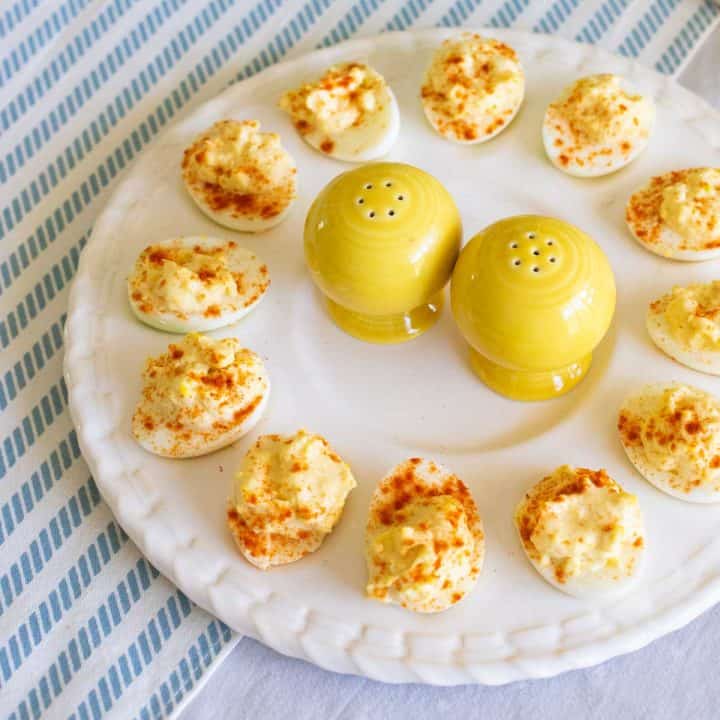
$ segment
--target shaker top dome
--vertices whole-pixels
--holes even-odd
[[[530,370],[545,370],[568,364],[591,352],[607,331],[615,308],[615,285],[612,270],[606,257],[598,245],[580,229],[560,220],[541,216],[523,215],[504,219],[491,225],[476,235],[464,249],[453,273],[452,290],[453,312],[461,331],[471,346],[490,360],[506,367]]]
[[[329,300],[348,311],[374,317],[406,313],[428,302],[441,291],[449,279],[460,248],[461,224],[459,213],[451,196],[439,181],[427,173],[411,165],[385,162],[366,165],[337,176],[320,193],[309,210],[305,224],[305,251],[307,263],[314,281]]]

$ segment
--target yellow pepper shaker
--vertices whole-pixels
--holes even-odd
[[[494,391],[517,400],[544,400],[564,394],[576,385],[588,371],[594,349],[606,333],[615,309],[616,293],[613,273],[605,254],[588,235],[568,223],[549,217],[523,215],[504,219],[489,226],[472,238],[462,252],[453,273],[451,285],[452,310],[459,329],[470,346],[473,371]]]
[[[341,329],[358,339],[379,343],[397,343],[417,337],[437,321],[442,305],[442,292],[450,277],[459,252],[462,233],[460,216],[453,199],[440,182],[426,172],[407,164],[383,162],[365,165],[337,176],[320,193],[310,208],[305,222],[304,237],[306,261],[314,282],[326,298],[329,315]]]

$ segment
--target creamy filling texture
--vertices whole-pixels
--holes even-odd
[[[229,427],[243,419],[242,415],[249,413],[248,404],[260,400],[267,390],[262,362],[256,354],[245,348],[234,338],[216,340],[204,335],[193,333],[186,336],[179,342],[168,347],[167,353],[148,360],[143,374],[144,386],[139,409],[150,423],[168,423],[173,430],[189,430],[212,433],[224,425]]]
[[[665,225],[692,244],[705,245],[720,241],[720,169],[708,168],[689,169],[682,179],[663,188],[660,215]]]
[[[225,192],[237,195],[260,195],[278,193],[294,193],[295,163],[282,145],[278,134],[260,132],[260,123],[253,120],[240,121],[224,120],[216,123],[208,130],[197,137],[193,143],[184,153],[183,170],[189,182],[198,182],[221,188]]]
[[[234,494],[231,504],[249,530],[267,535],[297,535],[301,533],[329,533],[341,515],[347,495],[357,485],[350,469],[321,436],[301,430],[291,436],[269,435],[261,437],[247,454],[235,477]]]
[[[238,281],[243,282],[233,272],[228,264],[228,254],[224,248],[198,245],[190,247],[179,245],[154,245],[147,248],[140,254],[130,281],[131,294],[144,313],[172,313],[182,317],[194,314],[211,314],[215,308],[218,315],[223,307],[237,304],[239,298]]]
[[[720,479],[720,404],[708,394],[686,385],[677,385],[665,390],[660,397],[658,411],[645,418],[644,430],[641,434],[643,448],[649,464],[657,470],[670,473],[687,483],[705,484]]]
[[[602,74],[585,77],[577,81],[564,92],[558,100],[549,106],[549,118],[557,117],[566,121],[574,136],[577,144],[616,145],[624,141],[629,144],[638,139],[647,137],[654,121],[655,113],[652,103],[642,95],[629,93],[621,88],[621,78],[611,74]]]
[[[521,101],[524,93],[524,76],[517,55],[513,49],[497,40],[487,39],[473,33],[464,33],[458,37],[446,40],[436,53],[427,72],[421,93],[424,101],[431,112],[436,115],[439,129],[462,139],[471,140],[486,134],[491,134],[508,121]]]
[[[662,313],[666,320],[669,331],[674,339],[682,346],[691,351],[720,351],[720,280],[705,284],[695,284],[684,287],[674,287],[669,295],[662,299]]]
[[[474,556],[472,549],[475,541],[461,503],[450,495],[439,495],[418,499],[408,504],[391,527],[381,527],[376,534],[368,539],[368,557],[369,577],[367,594],[383,600],[391,591],[401,603],[412,607],[425,604],[443,594],[451,596],[471,574]]]
[[[550,568],[559,584],[575,578],[604,577],[615,579],[628,576],[632,573],[643,538],[643,523],[636,497],[622,490],[605,472],[562,466],[536,486],[529,494],[517,517],[520,534],[530,555],[540,566]]]
[[[361,63],[352,62],[334,66],[328,69],[324,75],[314,82],[304,84],[298,89],[286,92],[281,98],[280,106],[290,114],[298,130],[304,134],[316,131],[333,138],[354,127],[359,127],[371,116],[383,110],[391,102],[387,84],[382,76],[369,66]]]

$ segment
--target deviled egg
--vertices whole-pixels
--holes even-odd
[[[646,147],[654,124],[655,108],[650,98],[630,91],[621,77],[610,74],[600,74],[581,78],[565,89],[559,98],[548,106],[543,123],[542,134],[546,153],[553,164],[562,171],[578,177],[597,177],[617,171],[635,159]]]
[[[378,485],[372,497],[366,533],[366,547],[368,574],[367,595],[382,602],[395,603],[413,611],[427,613],[445,610],[460,601],[474,586],[482,568],[485,547],[482,523],[475,503],[466,485],[448,470],[431,461],[412,458],[395,467]]]
[[[268,400],[270,384],[264,365],[258,355],[244,347],[234,337],[216,340],[204,335],[193,333],[168,346],[167,352],[147,360],[143,375],[144,384],[141,397],[132,419],[132,434],[142,447],[152,453],[168,458],[188,458],[207,454],[233,443],[252,429],[262,416]]]
[[[573,596],[595,598],[617,595],[626,591],[637,577],[645,543],[645,532],[642,514],[636,496],[626,492],[603,470],[593,470],[563,465],[531,488],[517,508],[515,514],[515,524],[523,547],[530,562],[545,580],[555,587]]]
[[[200,209],[215,222],[231,229],[246,232],[260,232],[275,226],[285,218],[296,196],[296,168],[294,160],[283,147],[278,134],[260,132],[260,123],[253,120],[221,120],[198,136],[185,151],[182,162],[182,176],[187,190]]]
[[[647,315],[647,328],[654,343],[665,353],[679,362],[693,369],[713,375],[720,375],[720,281],[714,281],[706,284],[692,284],[684,287],[676,286],[667,294],[650,304]]]
[[[428,121],[439,134],[447,139],[464,144],[480,143],[490,139],[507,127],[521,106],[524,96],[524,73],[516,52],[509,46],[497,40],[483,37],[477,33],[465,32],[457,36],[445,40],[436,52],[426,72],[421,91],[422,104]]]
[[[720,168],[692,168],[669,172],[652,178],[629,198],[626,210],[626,222],[634,238],[647,249],[663,257],[687,261],[702,261],[720,257]]]
[[[332,449],[324,438],[301,429],[292,436],[270,435],[261,436],[247,453],[235,477],[233,495],[228,506],[227,523],[240,551],[249,562],[262,569],[293,562],[318,549],[340,519],[348,494],[357,485],[349,467]]]
[[[707,503],[720,501],[720,401],[714,396],[700,389],[681,383],[657,384],[646,385],[625,399],[619,414],[618,429],[621,442],[631,462],[646,480],[665,493],[690,502]]]
[[[305,83],[295,90],[284,93],[280,100],[280,107],[290,115],[294,125],[302,137],[310,146],[335,159],[354,162],[363,162],[380,158],[388,153],[397,139],[400,125],[400,114],[394,94],[382,75],[368,65],[358,62],[347,62],[330,67],[319,79]]]
[[[128,296],[132,310],[141,321],[155,328],[173,333],[204,332],[235,323],[252,310],[260,301],[269,287],[270,281],[267,266],[252,252],[240,247],[235,242],[208,237],[199,236],[173,238],[150,245],[142,251],[128,280]]]

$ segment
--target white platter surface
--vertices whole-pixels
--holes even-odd
[[[82,450],[100,489],[121,524],[150,560],[191,598],[230,625],[280,651],[331,669],[393,682],[501,683],[590,665],[637,648],[681,626],[720,599],[720,506],[695,506],[665,496],[643,481],[628,463],[615,433],[616,414],[624,394],[644,382],[676,379],[716,392],[719,380],[676,365],[655,348],[644,329],[646,304],[675,285],[718,278],[720,262],[696,264],[668,262],[641,249],[625,230],[623,217],[626,198],[651,175],[682,167],[720,164],[720,118],[702,101],[669,80],[622,57],[545,36],[501,31],[494,34],[517,49],[528,77],[525,104],[509,129],[486,144],[459,147],[436,136],[424,119],[417,93],[432,50],[451,32],[436,30],[361,39],[278,65],[218,96],[169,129],[129,172],[108,203],[83,254],[67,317],[66,381]],[[508,215],[534,212],[564,218],[588,232],[605,249],[617,277],[618,303],[615,320],[584,383],[564,398],[539,404],[515,403],[493,394],[471,375],[464,346],[447,306],[439,323],[419,339],[397,346],[364,345],[333,327],[304,268],[302,238],[303,218],[313,198],[332,177],[352,166],[322,157],[303,143],[276,102],[281,92],[344,58],[366,60],[386,76],[401,104],[402,130],[389,160],[412,163],[434,174],[452,193],[462,213],[465,241],[489,223]],[[137,254],[146,244],[172,236],[202,234],[233,238],[262,257],[269,266],[273,285],[261,305],[240,323],[214,334],[236,336],[265,359],[274,386],[269,408],[259,427],[233,447],[193,461],[162,460],[142,451],[130,436],[130,419],[140,391],[140,374],[146,357],[162,352],[173,337],[139,324],[130,313],[124,284]],[[364,525],[373,486],[392,465],[410,456],[432,457],[453,469],[471,488],[486,526],[486,564],[475,590],[459,605],[441,615],[423,616],[365,599]],[[575,600],[548,586],[526,561],[512,526],[512,511],[528,487],[562,463],[605,469],[628,490],[638,495],[647,524],[648,548],[643,578],[630,596],[602,603]],[[348,501],[342,521],[318,552],[291,566],[263,573],[247,564],[236,551],[223,519],[234,471],[248,446],[263,432],[291,432],[301,426],[323,434],[351,466],[359,484]],[[214,225],[199,212],[180,184],[179,161],[190,139],[213,122],[224,117],[261,120],[263,130],[278,131],[298,164],[299,197],[287,221],[264,235],[241,235]],[[658,102],[658,122],[647,152],[622,172],[596,180],[575,179],[554,170],[543,154],[540,129],[545,106],[573,79],[595,71],[622,74]]]

